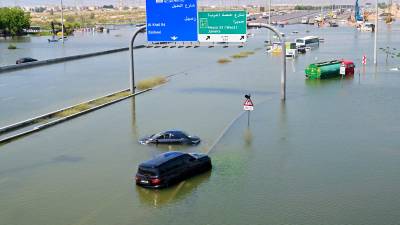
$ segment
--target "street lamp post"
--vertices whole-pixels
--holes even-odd
[[[268,24],[271,25],[271,0],[269,0],[269,13],[268,20]]]
[[[62,38],[62,42],[64,45],[64,22],[63,7],[63,0],[60,0],[61,4],[61,24]]]
[[[374,65],[377,65],[377,44],[378,28],[378,0],[376,0],[376,11],[375,26],[374,43]]]
[[[276,34],[279,38],[281,44],[282,52],[282,62],[281,81],[281,100],[284,101],[286,100],[286,53],[285,40],[281,33],[273,27],[268,24],[258,23],[249,23],[248,26],[251,27],[261,27],[266,28],[270,30]]]
[[[129,46],[130,60],[130,90],[131,94],[134,94],[135,92],[136,87],[135,85],[134,68],[134,51],[133,53],[134,46],[133,46],[137,35],[141,32],[143,32],[146,28],[146,26],[141,26],[143,27],[138,28],[135,32],[131,40],[131,42]]]

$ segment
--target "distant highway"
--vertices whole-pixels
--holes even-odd
[[[320,11],[313,10],[311,11],[296,11],[292,12],[282,15],[272,15],[271,18],[271,23],[278,22],[287,22],[290,24],[294,24],[299,23],[301,22],[301,18],[305,16],[309,16],[310,17],[315,15],[316,14],[320,13]],[[266,18],[261,18],[262,14],[255,14],[256,18],[257,19],[250,22],[261,23],[268,23],[268,19]]]
[[[311,20],[316,15],[320,14],[322,12],[319,10],[310,10],[308,11],[295,11],[282,15],[272,15],[271,18],[271,23],[278,23],[297,24],[301,23],[302,16],[303,17],[309,17]],[[251,21],[251,22],[260,23],[268,23],[268,18],[262,18],[262,15],[263,14],[259,13],[254,15],[256,19]],[[343,19],[348,17],[348,13],[346,11],[346,13],[339,15],[338,14],[338,19]],[[324,16],[328,12],[323,12]]]

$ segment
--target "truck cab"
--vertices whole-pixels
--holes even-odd
[[[346,76],[350,75],[354,75],[355,67],[354,63],[351,61],[347,60],[343,60],[341,64],[340,70],[340,74]]]
[[[297,56],[297,50],[296,43],[294,42],[287,42],[285,43],[286,51],[286,57],[291,58],[296,58]]]

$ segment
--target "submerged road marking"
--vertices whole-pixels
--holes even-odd
[[[224,129],[220,135],[221,136],[218,136],[214,143],[213,143],[206,153],[206,154],[210,154],[210,153],[220,141],[223,137],[229,130],[234,124],[237,120],[246,113],[248,113],[245,111],[241,111],[238,116],[233,119]],[[263,104],[268,101],[271,100],[272,100],[272,98],[268,98],[258,103],[258,105]]]

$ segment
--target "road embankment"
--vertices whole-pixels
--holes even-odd
[[[4,127],[0,128],[0,145],[5,144],[17,139],[42,130],[83,115],[129,98],[146,92],[152,90],[152,88],[149,88],[131,95],[130,90],[124,90],[113,93],[94,99],[81,103],[65,108],[61,109],[45,114],[26,120]]]
[[[32,68],[40,66],[44,66],[52,64],[61,63],[69,61],[82,59],[91,57],[104,55],[122,52],[124,51],[128,51],[130,49],[127,47],[123,47],[125,48],[120,48],[102,51],[96,52],[77,55],[62,57],[52,59],[42,60],[34,62],[27,63],[14,65],[1,66],[0,69],[0,73],[8,72],[13,71],[24,69]],[[135,46],[134,49],[138,49],[146,47],[143,45],[138,45],[140,46]]]

